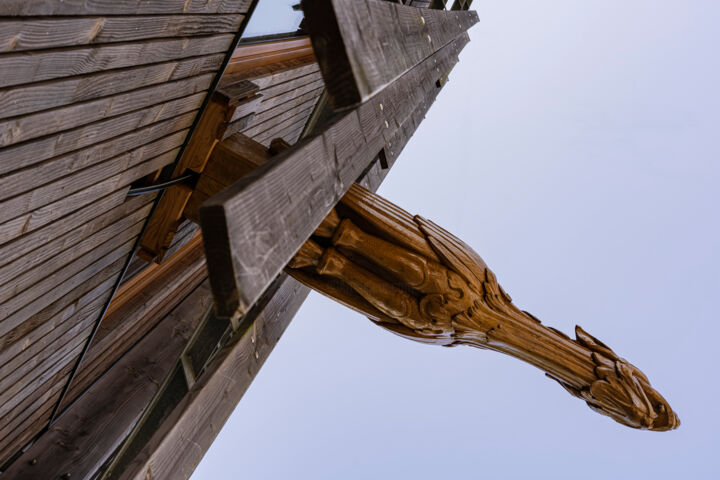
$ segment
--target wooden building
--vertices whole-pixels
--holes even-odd
[[[0,5],[0,459],[2,479],[102,478],[187,479],[239,401],[309,291],[282,272],[283,267],[354,181],[375,191],[443,86],[477,17],[465,0],[446,5],[443,0],[304,0],[303,11],[276,0],[3,0]]]

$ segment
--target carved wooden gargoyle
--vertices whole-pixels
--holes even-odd
[[[381,197],[357,185],[353,186],[294,257],[286,269],[290,275],[312,288],[368,316],[373,322],[404,337],[418,341],[446,346],[465,345],[502,352],[525,361],[541,369],[573,395],[586,401],[592,409],[630,427],[658,431],[676,429],[681,422],[665,399],[655,390],[642,372],[577,325],[574,340],[559,331],[545,326],[534,316],[517,308],[478,254],[455,236],[422,217],[413,216]]]

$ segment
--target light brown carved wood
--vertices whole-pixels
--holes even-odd
[[[538,319],[516,307],[479,255],[455,236],[420,216],[413,216],[379,196],[354,184],[341,201],[294,257],[286,271],[303,283],[366,315],[374,322],[404,337],[423,342],[447,346],[466,345],[498,351],[523,360],[541,369],[573,395],[586,401],[592,409],[630,427],[660,431],[675,429],[681,423],[666,400],[655,390],[642,372],[577,325],[574,340],[558,330],[542,325]]]

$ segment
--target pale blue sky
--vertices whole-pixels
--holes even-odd
[[[520,479],[715,479],[720,471],[720,416],[718,412],[718,299],[720,295],[719,155],[720,79],[720,2],[710,0],[474,1],[481,19],[447,85],[379,192],[409,211],[427,216],[465,240],[482,255],[519,306],[569,334],[577,322],[645,372],[678,413],[683,423],[677,432],[657,433],[631,430],[593,412],[534,368],[496,353],[465,348],[446,349],[409,342],[378,328],[361,316],[313,293],[284,335],[192,479],[426,479],[449,478]]]

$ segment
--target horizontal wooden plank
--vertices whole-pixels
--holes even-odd
[[[52,411],[59,398],[63,383],[67,381],[72,364],[68,364],[53,376],[48,379],[6,414],[2,419],[8,418],[8,422],[4,423],[0,419],[0,424],[4,425],[0,431],[0,460],[4,464],[11,457],[27,445],[30,440],[37,436],[40,432],[49,422]]]
[[[138,1],[131,4],[127,2],[119,2],[115,0],[65,0],[61,1],[33,0],[3,0],[2,9],[2,16],[33,16],[56,15],[132,15],[155,14],[211,14],[234,13],[246,13],[253,0],[164,0]]]
[[[86,342],[93,324],[102,309],[102,301],[99,306],[94,304],[83,309],[70,321],[63,324],[46,344],[38,343],[27,349],[27,354],[19,356],[9,361],[0,372],[3,376],[0,380],[0,399],[6,400],[10,397],[5,397],[5,393],[10,391],[14,388],[21,388],[32,381],[36,372],[41,371],[46,364],[53,363],[50,359],[60,356],[66,351]]]
[[[162,478],[182,480],[189,478],[202,457],[223,426],[308,294],[308,288],[285,276],[279,283],[278,289],[266,305],[253,313],[253,317],[248,319],[232,344],[225,347],[219,352],[189,392],[123,472],[117,472],[117,477],[126,480],[133,479]]]
[[[262,89],[272,85],[314,72],[319,71],[319,67],[314,55],[278,62],[265,66],[236,72],[226,71],[223,76],[220,83],[220,88],[227,84],[232,84],[244,80],[249,80],[256,84]]]
[[[0,72],[0,87],[4,87],[107,70],[162,62],[177,59],[222,52],[228,49],[234,37],[230,34],[221,34],[216,36],[183,38],[167,40],[151,40],[124,44],[113,44],[89,47],[71,48],[66,50],[36,51],[2,55],[3,68]]]
[[[62,283],[78,274],[82,274],[84,270],[104,255],[110,255],[138,234],[143,226],[140,222],[112,238],[97,246],[88,253],[76,259],[50,274],[35,284],[31,290],[26,290],[0,304],[0,318],[5,319],[0,322],[0,334],[4,334],[17,325],[19,320],[14,313],[18,313],[24,307],[31,304],[36,304],[33,310],[38,311],[51,302],[51,295],[43,295],[53,290],[63,288]]]
[[[198,76],[140,89],[101,99],[72,105],[16,118],[10,120],[0,121],[0,148],[39,137],[52,134],[57,135],[67,130],[154,105],[161,104],[179,98],[206,91],[210,85],[215,75],[210,73]]]
[[[28,266],[25,270],[13,277],[11,281],[0,286],[0,304],[11,298],[19,295],[24,291],[31,288],[36,283],[65,265],[84,255],[103,243],[113,238],[132,226],[145,219],[152,205],[147,205],[142,208],[128,215],[80,241],[65,251],[55,255],[43,262]]]
[[[96,184],[104,179],[109,178],[146,161],[164,154],[169,155],[172,150],[176,154],[188,131],[184,130],[163,138],[122,155],[45,184],[28,192],[0,202],[0,223],[8,220],[10,216],[20,215],[42,207],[52,202],[58,201],[67,196]],[[168,163],[172,162],[173,158],[168,158]]]
[[[81,292],[80,296],[69,299],[61,299],[57,306],[44,309],[41,313],[29,319],[18,328],[11,331],[2,337],[2,343],[6,347],[1,353],[3,360],[2,364],[6,364],[14,359],[24,355],[26,351],[37,344],[46,345],[48,340],[54,339],[52,333],[57,331],[66,324],[72,324],[73,316],[88,305],[97,304],[104,304],[113,287],[116,271],[108,270],[103,273],[103,282],[83,294],[81,288],[69,293],[70,297]],[[39,321],[39,317],[46,318],[44,322]],[[60,302],[65,306],[60,308]],[[91,282],[95,283],[96,279]]]
[[[282,130],[299,121],[306,121],[315,106],[315,99],[310,99],[302,104],[298,105],[291,109],[267,120],[259,124],[255,124],[252,128],[246,130],[243,134],[255,138],[266,138],[274,134],[278,131]]]
[[[31,141],[11,146],[0,150],[0,174],[9,171],[35,164],[47,159],[98,143],[103,141],[179,115],[197,110],[203,102],[205,96],[203,92],[139,110],[97,122],[65,132],[61,135],[52,135]]]
[[[44,362],[44,364],[23,379],[4,391],[0,393],[0,415],[7,413],[27,396],[32,394],[36,389],[38,385],[44,384],[47,380],[72,363],[83,348],[82,339],[78,339],[69,343],[65,349],[56,352]]]
[[[62,221],[53,223],[35,231],[27,234],[11,242],[0,244],[0,263],[6,264],[18,259],[56,239],[66,238],[69,246],[75,240],[83,238],[89,234],[91,221],[117,206],[122,204],[126,197],[126,189],[122,188],[81,207],[70,214],[62,217]],[[155,194],[145,195],[151,202]]]
[[[117,260],[130,254],[135,239],[127,241],[113,250],[107,250],[118,241],[114,239],[98,248],[92,255],[87,255],[77,260],[45,279],[43,284],[38,286],[38,291],[44,291],[46,295],[41,295],[35,298],[27,298],[33,295],[26,295],[0,306],[0,335],[4,335],[63,296],[91,278],[106,267],[113,264]],[[90,263],[93,258],[97,260]]]
[[[289,143],[290,143],[287,138],[291,133],[305,125],[313,109],[312,103],[308,108],[292,117],[279,123],[271,128],[255,136],[256,140],[262,144],[269,146],[271,141],[276,138],[282,138]]]
[[[179,148],[170,151],[123,172],[98,182],[82,190],[8,221],[0,225],[0,244],[12,240],[41,227],[55,220],[124,186],[129,186],[132,182],[169,164],[176,158]]]
[[[108,160],[122,164],[127,164],[133,155],[142,155],[146,147],[165,137],[185,136],[195,117],[196,112],[190,112],[170,119],[153,124],[142,129],[63,155],[55,157],[40,164],[13,171],[0,176],[0,200],[7,199],[40,187],[54,180],[62,178]]]
[[[94,99],[152,85],[161,84],[188,77],[216,71],[224,59],[224,53],[178,60],[146,66],[134,67],[84,75],[27,85],[20,85],[0,90],[0,118],[7,118]]]
[[[253,125],[259,124],[267,120],[294,108],[301,104],[310,100],[316,101],[324,89],[322,87],[303,92],[301,90],[299,94],[280,104],[272,106],[272,107],[256,113]]]
[[[322,91],[324,84],[322,79],[320,78],[305,84],[295,87],[271,97],[264,97],[255,115],[265,114],[269,110],[286,103],[311,92],[318,92]]]
[[[337,118],[319,134],[282,153],[204,204],[200,213],[209,271],[218,315],[230,317],[247,311],[350,186],[371,163],[382,149],[391,147],[386,144],[406,122],[412,122],[418,110],[427,110],[440,89],[436,83],[438,77],[447,73],[457,61],[457,56],[469,39],[463,34],[401,77],[363,105]]]
[[[69,390],[63,406],[67,405],[84,391],[141,338],[145,336],[154,326],[201,283],[207,279],[207,274],[201,241],[195,241],[185,249],[183,254],[160,265],[147,278],[141,278],[137,286],[132,285],[128,292],[118,292],[101,324],[86,356]]]
[[[161,38],[170,38],[231,33],[238,31],[244,15],[199,15],[80,17],[71,18],[65,17],[43,18],[10,18],[0,19],[0,53],[26,51],[31,50],[123,42]]]
[[[24,457],[13,463],[3,475],[10,479],[17,478],[55,478],[60,473],[67,473],[72,478],[88,478],[97,472],[131,430],[175,365],[185,346],[212,304],[208,286],[204,283],[190,295],[148,335],[126,355],[84,395],[73,406],[72,410],[61,416],[54,426],[24,453]],[[39,459],[35,464],[26,460],[33,458]],[[153,362],[147,362],[148,354],[152,356]]]
[[[370,0],[303,0],[302,5],[316,56],[325,60],[320,63],[329,94],[330,103],[336,109],[346,108],[364,102],[419,63],[466,31],[479,20],[475,11],[462,11],[420,10],[395,3]]]

